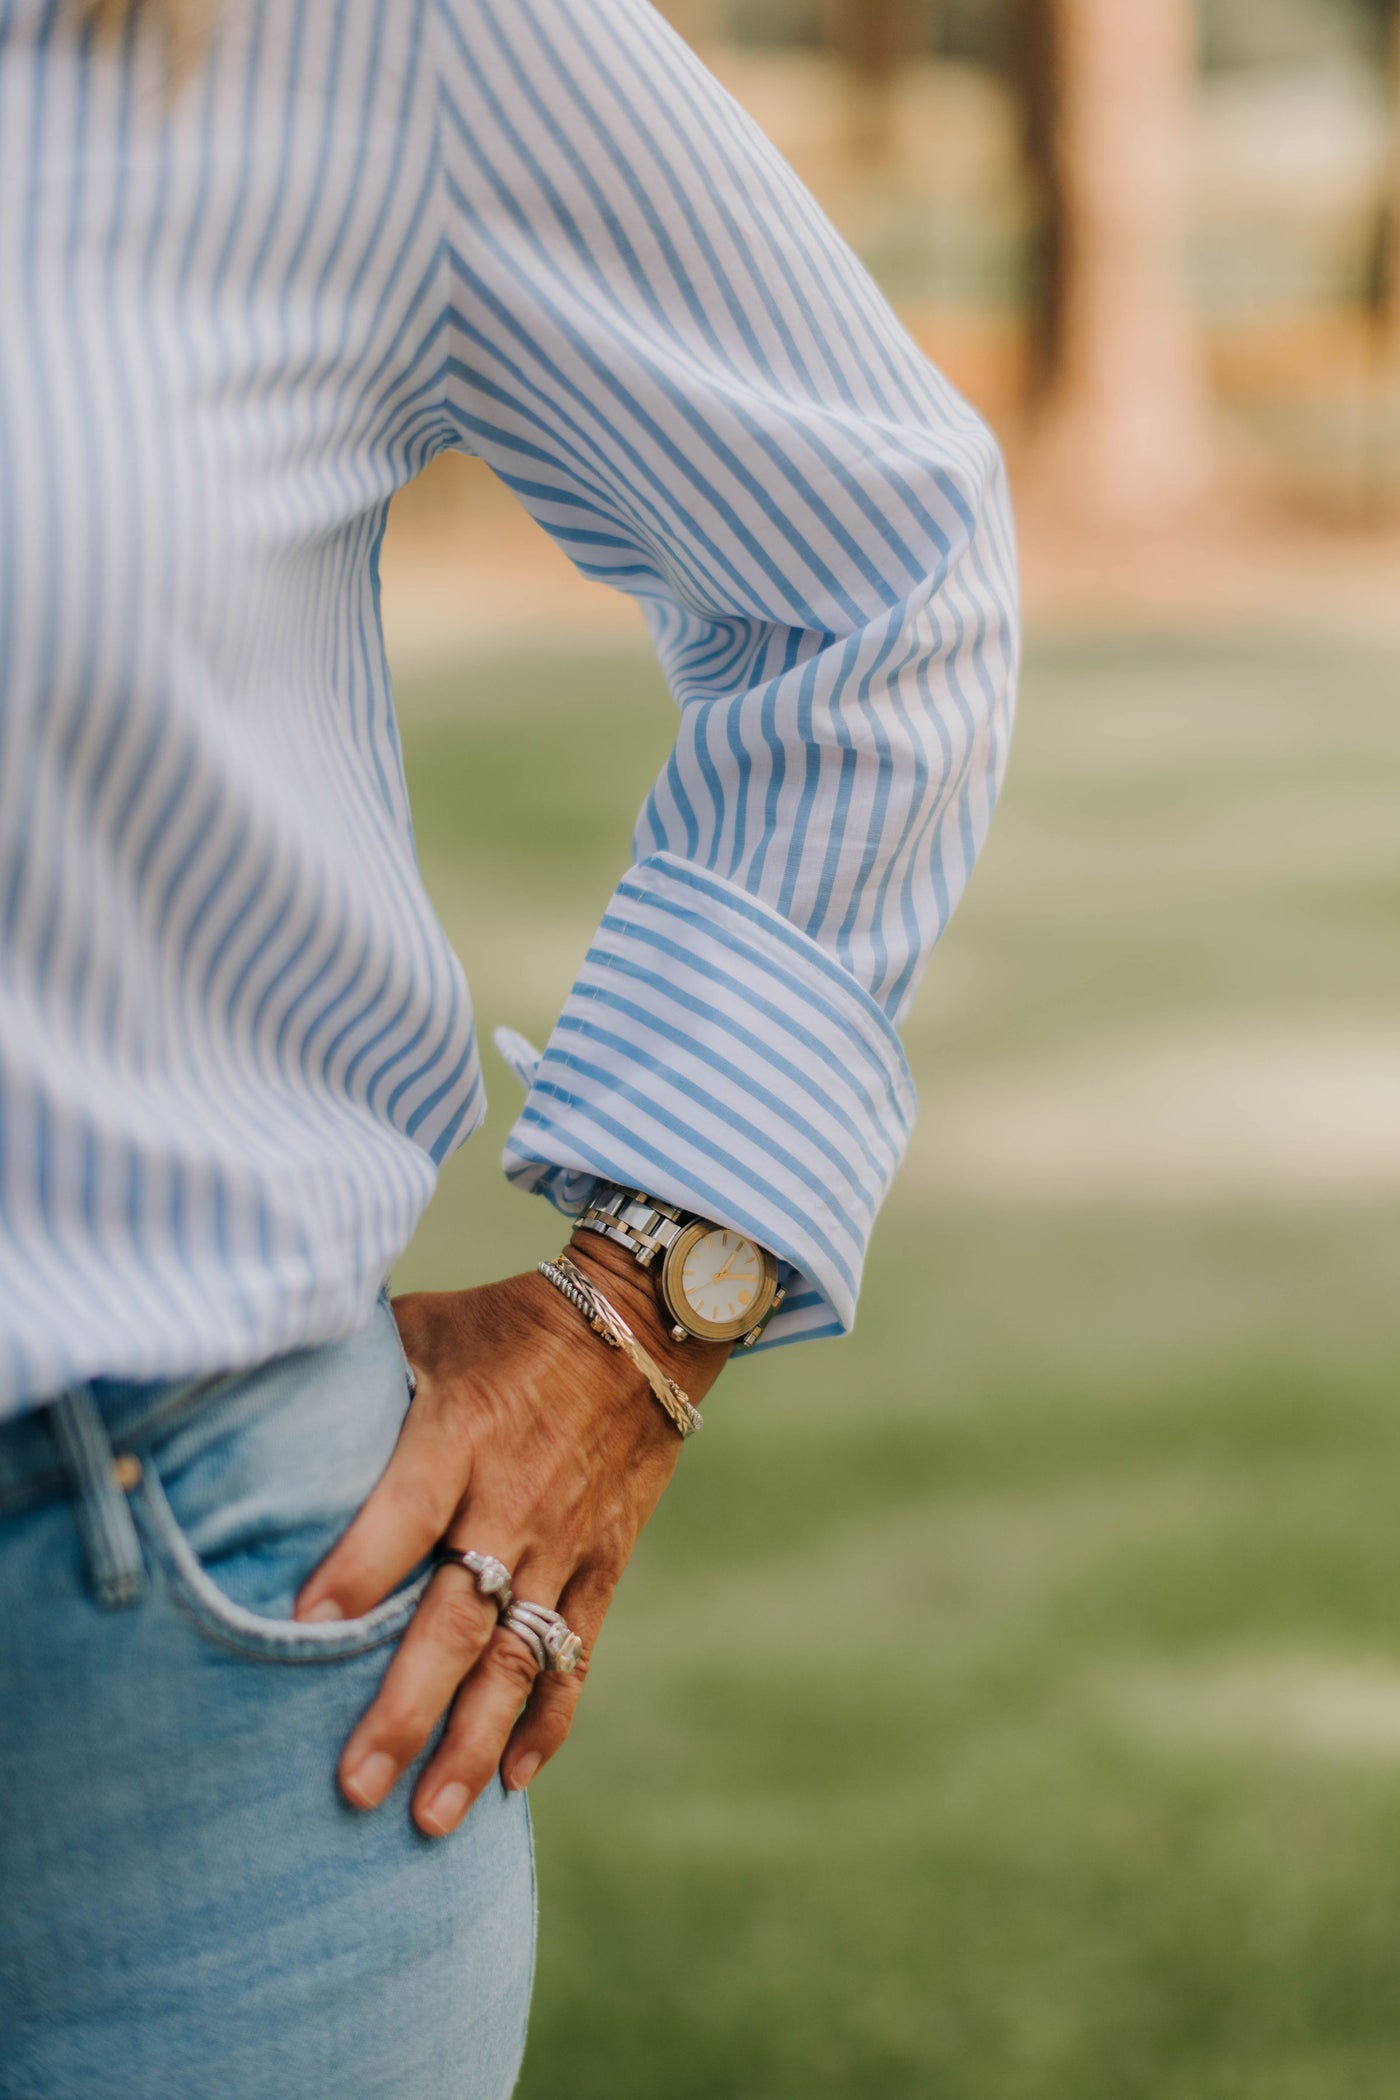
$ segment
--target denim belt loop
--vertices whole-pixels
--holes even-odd
[[[110,1610],[137,1604],[146,1586],[145,1561],[127,1497],[118,1478],[114,1453],[91,1389],[81,1386],[60,1396],[48,1409],[54,1440],[70,1481],[78,1527],[86,1553],[90,1579],[97,1603]]]

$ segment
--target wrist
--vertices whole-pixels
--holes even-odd
[[[785,1295],[776,1258],[741,1229],[724,1225],[620,1183],[599,1183],[576,1223],[574,1231],[596,1235],[629,1253],[639,1270],[651,1272],[659,1314],[674,1341],[754,1345]]]
[[[709,1386],[727,1360],[734,1344],[708,1342],[695,1338],[677,1343],[661,1306],[652,1277],[639,1268],[630,1250],[593,1232],[575,1231],[567,1248],[570,1257],[611,1301],[635,1332],[638,1340],[685,1389]]]

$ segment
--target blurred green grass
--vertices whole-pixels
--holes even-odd
[[[1307,1043],[1382,1040],[1394,1017],[1400,872],[1394,848],[1400,749],[1394,654],[1291,640],[1138,637],[1049,641],[1031,649],[1012,778],[984,866],[933,964],[906,1038],[927,1111],[909,1167],[878,1229],[857,1336],[750,1362],[726,1378],[622,1589],[569,1751],[535,1787],[543,1937],[523,2100],[802,2100],[874,2094],[890,2100],[1392,2100],[1400,2090],[1400,1411],[1396,1398],[1400,1218],[1383,1177],[1289,1175],[1286,1118],[1277,1177],[1238,1176],[1203,1137],[1194,1167],[1159,1186],[1120,1103],[1101,1132],[1112,1170],[1024,1186],[993,1161],[984,1177],[958,1103],[1008,1087],[1054,1122],[1059,1074],[1167,1044],[1302,1045],[1299,1126],[1347,1079],[1324,1052],[1310,1091]],[[483,1032],[505,1019],[542,1039],[621,868],[633,813],[670,740],[671,710],[647,657],[522,651],[409,683],[400,704],[424,875],[470,973]],[[517,1090],[489,1048],[490,1124],[454,1162],[395,1283],[443,1286],[521,1266],[559,1244],[559,1221],[500,1182],[496,1160]],[[1365,1096],[1324,1105],[1362,1122],[1377,1109]]]

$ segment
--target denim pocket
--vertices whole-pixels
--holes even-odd
[[[143,1534],[181,1608],[209,1638],[248,1657],[295,1663],[331,1662],[359,1655],[395,1639],[405,1630],[428,1579],[425,1570],[359,1619],[303,1624],[290,1618],[294,1599],[305,1580],[355,1516],[390,1459],[409,1402],[411,1377],[386,1295],[365,1330],[347,1341],[279,1360],[228,1382],[202,1415],[152,1450],[131,1499]]]
[[[407,1627],[429,1578],[426,1570],[360,1618],[331,1622],[303,1623],[256,1613],[227,1595],[203,1566],[180,1527],[157,1476],[149,1471],[136,1492],[139,1520],[148,1543],[159,1556],[180,1604],[205,1632],[224,1645],[259,1659],[295,1663],[325,1663],[356,1656],[398,1638]]]

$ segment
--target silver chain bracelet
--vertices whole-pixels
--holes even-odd
[[[538,1270],[583,1316],[591,1328],[611,1347],[622,1352],[645,1377],[659,1403],[683,1440],[704,1426],[701,1415],[678,1384],[670,1378],[638,1340],[629,1325],[603,1293],[588,1279],[567,1254],[561,1254],[556,1261],[540,1261]]]

